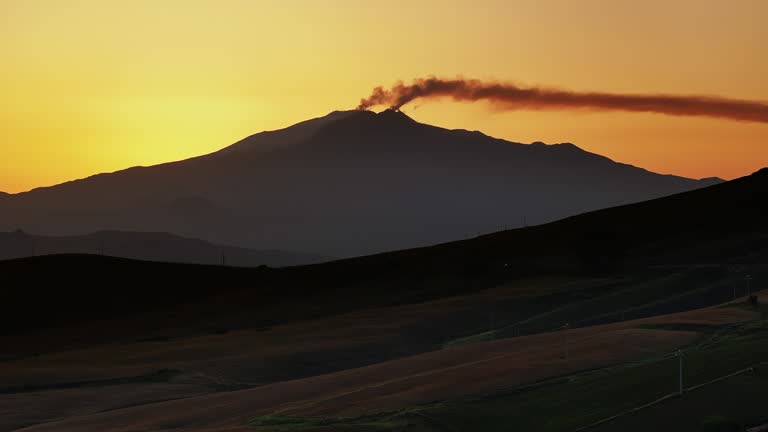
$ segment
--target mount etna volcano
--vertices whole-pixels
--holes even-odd
[[[572,144],[520,144],[490,137],[478,131],[450,130],[419,123],[400,112],[389,110],[378,113],[359,110],[339,111],[280,130],[258,133],[210,155],[148,167],[136,167],[18,194],[4,195],[0,200],[0,231],[22,230],[41,235],[76,235],[102,230],[162,232],[255,249],[278,249],[344,257],[433,244],[529,224],[538,224],[597,209],[661,197],[718,183],[719,179],[697,180],[654,173],[588,152]]]

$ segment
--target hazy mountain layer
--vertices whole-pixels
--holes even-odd
[[[276,250],[259,251],[236,247],[216,245],[202,240],[185,238],[165,233],[151,233],[112,231],[103,231],[85,235],[56,237],[31,235],[21,231],[4,233],[0,231],[0,259],[8,259],[40,255],[61,254],[93,254],[165,262],[226,265],[250,267],[264,265],[277,267],[316,263],[333,259],[329,257]]]

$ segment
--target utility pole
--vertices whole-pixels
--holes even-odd
[[[682,396],[684,388],[683,377],[683,352],[682,350],[678,350],[676,354],[679,360],[679,371],[678,390],[678,394]]]
[[[751,282],[752,278],[751,274],[747,274],[746,276],[747,288],[747,296],[748,298],[751,294]]]

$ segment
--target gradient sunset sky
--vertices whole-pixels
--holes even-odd
[[[376,86],[431,75],[491,79],[588,91],[719,95],[734,98],[768,101],[768,0],[655,0],[651,1],[587,0],[425,0],[419,1],[281,0],[0,0],[0,191],[17,192],[108,171],[181,159],[217,150],[255,132],[279,128],[338,109],[351,109]],[[403,108],[415,120],[445,127],[476,130],[514,141],[573,142],[587,150],[655,171],[694,177],[739,177],[768,164],[768,124],[618,112],[528,111],[496,112],[483,103],[470,104],[445,101],[418,101]]]

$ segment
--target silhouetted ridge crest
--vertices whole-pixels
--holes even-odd
[[[386,109],[378,114],[377,116],[379,119],[383,119],[389,121],[400,121],[417,122],[403,112],[398,110]]]
[[[580,147],[574,144],[569,142],[563,143],[558,143],[547,145],[551,148],[560,151],[575,153],[589,153]]]
[[[377,113],[366,110],[356,110],[336,121],[329,122],[312,137],[312,141],[317,142],[321,141],[326,142],[341,140],[346,140],[350,137],[363,138],[367,140],[380,140],[395,136],[409,136],[418,128],[433,128],[433,126],[423,124],[414,120],[401,111],[387,110]],[[360,145],[365,145],[365,142],[359,142]]]

